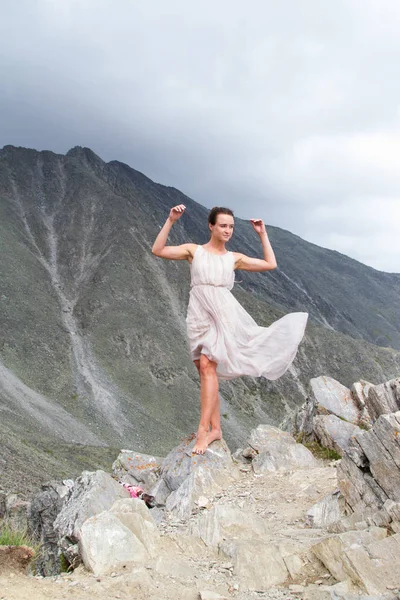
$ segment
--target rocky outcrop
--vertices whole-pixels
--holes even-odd
[[[365,592],[372,594],[384,594],[389,589],[394,589],[400,585],[400,533],[388,537],[386,529],[382,528],[372,527],[367,530],[361,531],[352,531],[327,538],[313,546],[313,550],[318,557],[325,565],[336,579],[340,581],[349,579],[355,583]]]
[[[187,519],[199,498],[208,494],[217,492],[238,477],[238,470],[232,459],[231,454],[226,444],[223,440],[214,441],[208,448],[204,455],[193,455],[192,451],[195,443],[195,436],[191,435],[183,439],[180,445],[171,451],[162,462],[159,479],[153,488],[148,492],[155,497],[158,504],[165,507],[166,511],[182,519]]]
[[[118,498],[129,498],[129,492],[119,484],[108,474],[102,471],[85,472],[76,480],[66,501],[63,505],[54,522],[54,529],[58,537],[58,544],[63,555],[71,565],[76,566],[80,560],[79,544],[83,524],[89,519],[110,508]]]
[[[115,478],[131,485],[140,486],[145,486],[147,489],[156,483],[160,471],[163,458],[153,456],[134,452],[129,450],[122,450],[112,466],[112,473]]]
[[[368,394],[366,395],[365,404],[371,418],[374,422],[380,415],[400,411],[400,378],[397,378],[376,386],[370,386],[368,390]]]
[[[308,600],[335,599],[353,600],[353,593],[375,594],[393,600],[390,590],[400,589],[399,539],[400,533],[400,479],[397,474],[400,466],[400,416],[399,412],[380,415],[370,429],[355,431],[341,460],[326,464],[317,459],[288,433],[263,423],[249,433],[246,446],[232,457],[224,441],[213,442],[204,455],[193,455],[194,436],[188,436],[163,459],[124,450],[114,464],[114,475],[127,482],[141,485],[157,498],[157,507],[149,509],[142,500],[130,497],[126,489],[104,472],[85,472],[75,481],[49,485],[32,501],[30,520],[36,515],[36,533],[48,541],[49,557],[39,568],[46,574],[54,574],[62,553],[72,566],[80,562],[97,577],[105,577],[111,573],[137,573],[150,589],[155,578],[177,581],[183,586],[193,585],[200,570],[203,581],[213,581],[214,594],[230,597],[237,590],[264,594],[275,586],[282,586]],[[197,587],[197,594],[211,592],[204,587]],[[302,510],[291,508],[297,501],[302,503]],[[185,588],[189,598],[196,595]]]
[[[29,526],[29,530],[33,538],[37,540],[40,544],[41,551],[36,560],[36,568],[39,573],[45,576],[55,575],[60,572],[61,566],[60,556],[59,537],[54,528],[54,522],[62,507],[69,495],[74,484],[73,480],[67,480],[63,483],[51,482],[42,486],[42,491],[35,495],[32,500],[28,514]]]
[[[362,513],[368,515],[382,508],[386,501],[400,502],[400,410],[395,413],[382,414],[374,424],[371,430],[357,433],[348,452],[344,455],[338,468],[338,482],[350,511]]]
[[[101,513],[86,520],[81,527],[79,541],[79,551],[85,567],[97,576],[112,572],[116,569],[126,568],[130,563],[144,563],[151,557],[155,556],[157,541],[159,536],[149,510],[141,500],[130,498],[115,502],[110,510]]]
[[[261,474],[267,471],[285,471],[293,469],[314,467],[317,466],[317,462],[311,452],[304,446],[296,442],[292,435],[276,427],[270,425],[262,424],[252,431],[248,440],[248,447],[241,452],[241,456],[247,461],[251,461],[253,470],[257,474]]]

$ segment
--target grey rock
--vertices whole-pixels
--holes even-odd
[[[91,517],[111,508],[114,503],[117,499],[130,497],[129,492],[121,485],[114,480],[111,476],[101,470],[94,472],[84,471],[81,476],[77,478],[72,492],[56,518],[54,524],[54,528],[58,536],[60,549],[74,559],[75,564],[80,560],[78,555],[72,556],[77,543],[79,542],[81,529],[85,521]]]
[[[380,415],[400,411],[400,378],[397,378],[382,384],[370,387],[365,402],[369,413],[374,422]]]
[[[295,439],[290,434],[272,426],[263,424],[259,426],[251,432],[249,440],[249,445],[258,453],[252,462],[253,469],[255,473],[260,474],[267,471],[288,470],[296,468],[304,468],[315,467],[319,464],[312,454],[306,447],[301,444],[296,443]]]
[[[154,497],[155,506],[161,507],[165,506],[167,499],[171,492],[166,483],[164,479],[161,478],[150,488],[148,493]]]
[[[255,539],[251,541],[240,540],[223,542],[220,547],[222,552],[233,560],[234,568],[234,575],[240,580],[240,584],[243,589],[258,591],[265,591],[272,586],[282,584],[290,577],[285,562],[280,554],[279,549],[275,544],[266,544],[265,541]]]
[[[346,452],[338,467],[338,478],[339,486],[351,511],[364,513],[369,516],[382,508],[387,500],[391,500],[396,503],[400,501],[400,411],[394,413],[381,415],[370,430],[358,432],[355,436],[355,443],[350,446],[351,452]],[[361,451],[354,452],[357,445]]]
[[[306,525],[310,527],[316,527],[318,528],[327,527],[340,520],[342,515],[343,505],[340,498],[341,494],[338,490],[337,492],[330,494],[314,505],[306,512]]]
[[[144,563],[149,558],[146,548],[128,527],[121,523],[117,516],[107,510],[86,520],[81,527],[79,534],[79,551],[85,567],[97,576],[110,573],[134,562]]]
[[[351,438],[353,438],[357,432],[362,431],[358,426],[343,420],[332,414],[329,415],[315,415],[313,422],[313,429],[316,436],[321,445],[327,448],[334,450],[341,455],[348,449]]]
[[[350,392],[350,390],[331,377],[321,376],[310,380],[314,402],[318,413],[324,413],[333,414],[346,420],[357,425],[360,417],[360,411]]]
[[[218,547],[224,539],[243,539],[247,540],[256,539],[262,540],[266,533],[266,523],[262,518],[252,513],[249,513],[228,505],[218,504],[211,509],[200,514],[194,522],[190,524],[190,530],[193,535],[197,535],[208,546]]]
[[[156,548],[159,535],[150,510],[142,500],[130,498],[116,500],[109,512],[117,517],[123,525],[124,525],[142,542],[150,557],[156,555]]]
[[[368,530],[362,531],[351,531],[335,535],[328,537],[312,546],[312,550],[317,557],[338,581],[349,579],[357,583],[357,574],[351,561],[348,557],[346,553],[353,548],[359,549],[368,546],[372,543],[386,538],[387,534],[386,530],[374,527]]]
[[[60,571],[61,566],[60,561],[60,549],[58,543],[58,536],[54,529],[54,522],[66,500],[71,492],[72,487],[69,481],[67,485],[57,482],[50,482],[42,486],[42,491],[34,495],[31,504],[29,512],[29,530],[34,539],[40,542],[41,550],[36,559],[35,564],[37,572],[44,576],[52,576],[57,575]],[[73,564],[73,558],[65,556],[69,563]]]
[[[204,590],[199,592],[199,594],[200,600],[228,600],[227,596],[223,596],[218,593],[213,591]]]
[[[113,474],[117,479],[132,485],[142,485],[146,491],[156,483],[163,459],[161,458],[128,450],[122,450],[112,466],[112,470]]]
[[[214,441],[207,449],[204,455],[193,455],[192,451],[195,441],[194,436],[189,436],[163,460],[161,472],[161,477],[171,491],[166,501],[166,509],[177,517],[187,519],[200,496],[209,495],[217,492],[233,481],[238,478],[238,472],[226,443],[222,440]]]
[[[10,494],[5,497],[5,517],[10,527],[17,531],[26,531],[28,528],[28,515],[30,508],[30,503],[17,494]]]

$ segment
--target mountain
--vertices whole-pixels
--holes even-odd
[[[36,484],[44,478],[74,475],[86,467],[105,466],[121,447],[163,456],[181,437],[197,428],[199,409],[198,374],[190,360],[185,335],[185,319],[189,288],[189,265],[184,261],[165,261],[151,255],[152,244],[172,205],[183,203],[188,207],[184,217],[174,225],[169,243],[207,242],[207,209],[175,189],[156,184],[142,174],[117,161],[104,162],[88,148],[75,147],[65,155],[6,146],[0,152],[0,360],[1,470],[2,484],[8,488],[21,480],[24,470],[36,473]],[[224,436],[231,447],[237,447],[258,422],[278,424],[307,396],[309,379],[324,373],[348,385],[361,378],[377,383],[396,377],[400,369],[400,274],[381,273],[339,253],[323,249],[277,227],[267,227],[279,266],[275,271],[259,274],[238,272],[234,294],[260,325],[267,325],[289,311],[305,310],[310,313],[310,324],[293,367],[277,382],[243,378],[221,385]],[[235,218],[235,234],[230,249],[260,256],[260,242],[248,222]]]

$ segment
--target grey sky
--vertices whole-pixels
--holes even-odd
[[[241,218],[259,217],[322,246],[335,249],[383,271],[400,272],[400,81],[397,70],[400,62],[400,1],[396,0],[279,0],[228,0],[189,2],[182,0],[118,0],[3,0],[0,6],[0,146],[11,144],[64,152],[76,144],[89,146],[105,160],[120,159],[157,181],[174,186],[208,207],[218,204],[231,206]]]

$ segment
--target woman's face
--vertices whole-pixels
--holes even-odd
[[[216,225],[209,225],[211,232],[211,237],[217,241],[225,243],[230,240],[233,234],[234,226],[234,218],[230,215],[223,214],[219,213],[216,218]]]

